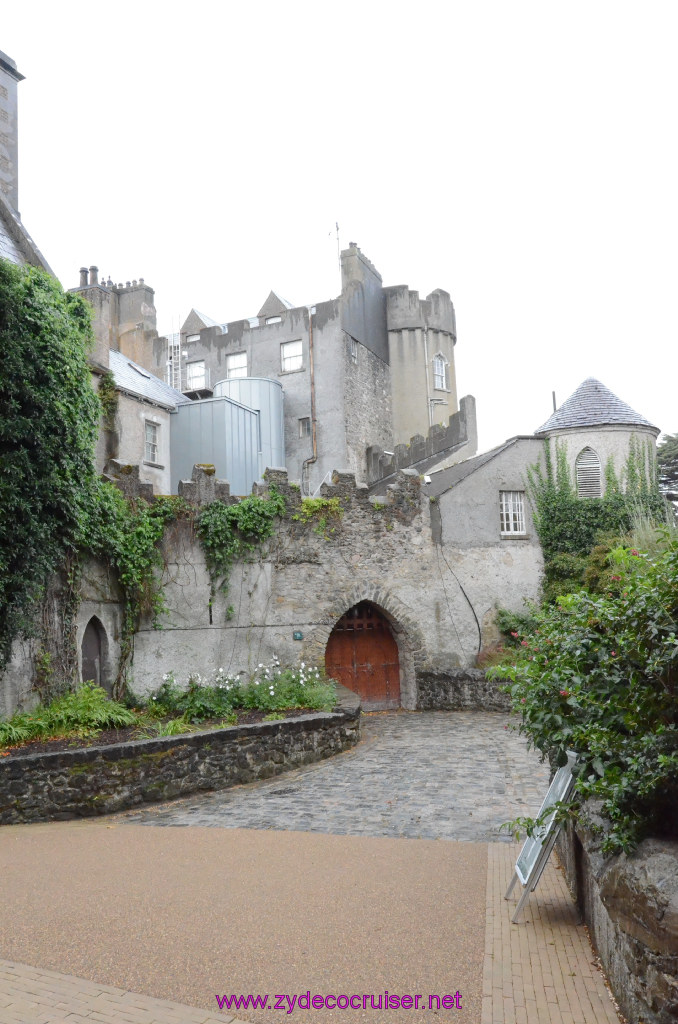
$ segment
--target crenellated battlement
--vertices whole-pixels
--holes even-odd
[[[450,294],[442,289],[436,289],[423,300],[419,297],[419,292],[411,289],[405,284],[385,288],[387,329],[391,331],[425,329],[441,331],[452,335],[456,341],[456,317]]]
[[[475,411],[475,400],[471,395],[461,399],[459,412],[450,416],[447,425],[435,424],[430,428],[427,436],[417,435],[411,436],[409,444],[396,445],[392,454],[374,446],[367,448],[368,484],[372,485],[391,476],[398,471],[417,465],[422,470],[429,467],[419,465],[447,452],[453,454],[455,449],[467,448],[464,454],[466,457],[475,453],[477,446]]]

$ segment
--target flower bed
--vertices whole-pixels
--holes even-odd
[[[360,699],[340,687],[336,710],[309,714],[302,717],[110,745],[4,759],[0,764],[0,824],[54,820],[109,813],[146,803],[268,778],[293,768],[329,757],[353,746],[360,738]]]

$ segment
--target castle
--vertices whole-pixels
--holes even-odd
[[[503,700],[474,668],[477,653],[496,639],[496,608],[522,609],[524,600],[538,600],[543,563],[526,492],[527,468],[544,462],[544,444],[561,447],[581,497],[601,497],[613,473],[621,481],[631,446],[652,458],[658,429],[596,381],[589,379],[540,427],[478,456],[474,398],[457,399],[454,353],[457,340],[454,308],[448,292],[436,290],[424,300],[406,286],[385,287],[376,269],[353,242],[342,254],[341,295],[310,307],[292,307],[272,291],[255,317],[221,325],[193,310],[176,338],[158,336],[153,289],[141,279],[118,283],[99,279],[97,267],[82,268],[76,289],[93,306],[96,344],[90,363],[96,387],[110,373],[117,407],[103,419],[96,455],[97,469],[135,495],[181,493],[197,505],[230,494],[264,493],[273,483],[286,498],[289,513],[259,559],[235,566],[228,595],[212,595],[205,556],[188,530],[178,527],[164,544],[166,609],[160,631],[144,620],[135,637],[129,679],[138,691],[155,687],[164,673],[209,675],[217,665],[242,673],[276,654],[282,662],[322,661],[370,707],[494,707]],[[92,562],[84,569],[77,623],[78,673],[111,689],[120,654],[123,605],[104,568]],[[0,255],[50,270],[17,214],[16,151],[6,132],[0,210]],[[0,685],[0,713],[8,714],[31,699],[37,645],[20,643]],[[302,497],[338,498],[344,514],[331,531],[314,532],[299,520]],[[16,114],[17,67],[0,53],[0,108]],[[214,476],[199,465],[214,465]]]

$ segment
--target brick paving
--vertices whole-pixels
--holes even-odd
[[[103,1024],[244,1024],[228,1013],[215,1014],[174,1002],[154,999],[111,986],[85,981],[78,978],[7,961],[0,960],[0,1021],[4,1024],[80,1024],[85,1022]]]
[[[286,830],[400,838],[485,841],[488,853],[485,907],[485,950],[482,977],[482,1008],[479,1015],[455,1012],[441,1013],[435,1020],[479,1024],[618,1024],[619,1019],[560,871],[551,860],[518,925],[510,921],[521,887],[517,886],[510,901],[504,900],[519,848],[498,831],[499,824],[508,817],[536,811],[545,792],[546,772],[515,733],[505,730],[506,717],[496,714],[388,714],[368,717],[364,744],[331,761],[299,770],[277,779],[207,796],[189,799],[107,819],[121,825],[165,825]],[[105,1024],[225,1024],[235,1021],[229,1013],[184,1006],[51,971],[0,960],[0,1024],[77,1024],[96,1021]],[[350,1022],[360,1017],[350,1011],[328,1012],[323,1019]],[[78,823],[83,833],[98,823]],[[375,1023],[389,1018],[371,1015]]]

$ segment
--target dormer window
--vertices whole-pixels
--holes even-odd
[[[577,493],[580,498],[601,498],[601,465],[598,455],[591,447],[587,446],[577,456],[575,466]]]

